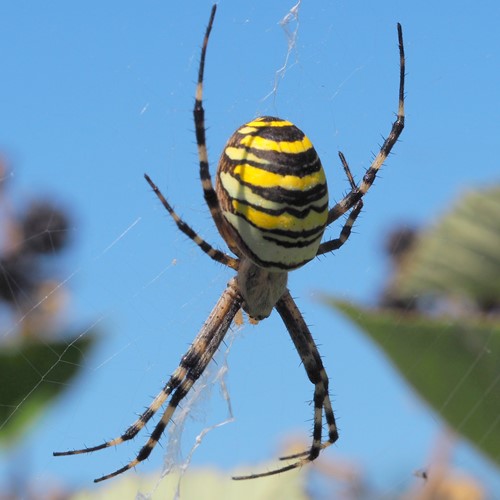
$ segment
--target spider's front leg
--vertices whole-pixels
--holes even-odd
[[[310,450],[281,458],[282,460],[299,459],[289,465],[269,471],[261,473],[232,477],[236,480],[253,479],[273,475],[300,467],[316,459],[321,451],[335,442],[338,438],[338,431],[329,394],[329,381],[318,350],[309,329],[288,290],[286,290],[275,306],[283,321],[299,354],[309,379],[314,385],[314,412],[313,437]],[[327,441],[322,441],[323,413],[325,417],[328,429],[328,437]]]

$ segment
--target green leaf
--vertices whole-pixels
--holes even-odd
[[[96,339],[96,335],[87,334],[72,341],[54,341],[50,340],[36,341],[31,339],[14,345],[0,348],[0,445],[11,446],[29,426],[33,424],[50,402],[68,387],[70,381],[78,372],[82,365],[82,361]]]
[[[432,318],[388,310],[370,311],[343,301],[331,300],[331,304],[344,313],[375,341],[383,350],[409,383],[455,431],[465,437],[493,461],[500,465],[500,320],[490,321],[475,318],[469,319]]]

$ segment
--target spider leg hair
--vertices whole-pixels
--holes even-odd
[[[363,201],[361,198],[354,207],[343,227],[338,238],[326,241],[320,244],[316,255],[319,255],[339,249],[347,240],[351,234],[352,228],[363,207]],[[342,152],[338,152],[339,156],[352,190],[355,190],[357,187],[345,157]]]
[[[123,467],[111,473],[94,480],[94,482],[100,482],[118,475],[134,467],[148,457],[158,442],[171,419],[179,403],[187,394],[206,368],[218,349],[243,301],[236,284],[236,279],[232,277],[225,290],[187,352],[182,358],[179,366],[174,372],[162,390],[146,410],[125,432],[122,436],[106,442],[98,446],[63,452],[54,452],[54,456],[72,455],[96,451],[120,444],[135,437],[171,395],[170,400],[160,420],[156,425],[150,437],[134,459]]]
[[[313,439],[310,449],[304,452],[280,458],[284,460],[299,458],[301,459],[288,465],[261,473],[232,477],[236,480],[253,479],[273,475],[300,467],[316,459],[321,451],[335,442],[338,438],[338,432],[328,390],[329,381],[318,350],[309,329],[288,290],[287,290],[277,303],[275,307],[282,319],[300,356],[309,379],[314,385],[314,410]],[[322,442],[323,411],[325,416],[328,429],[328,440]]]
[[[398,22],[397,26],[400,64],[399,93],[399,100],[397,116],[388,135],[364,176],[360,186],[353,189],[340,201],[331,208],[328,215],[327,226],[337,219],[356,205],[367,192],[374,182],[377,174],[379,170],[387,158],[398,139],[404,128],[405,119],[404,102],[405,68],[405,57],[402,28]]]
[[[197,232],[192,229],[189,225],[182,220],[172,207],[156,185],[147,174],[144,174],[145,179],[170,215],[173,219],[180,231],[186,235],[208,255],[214,260],[233,269],[238,270],[238,260],[221,251],[216,249],[204,239],[199,236]]]

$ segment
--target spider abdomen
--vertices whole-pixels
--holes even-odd
[[[232,135],[224,149],[218,166],[216,191],[225,221],[239,251],[259,266],[277,270],[290,270],[300,267],[316,255],[327,222],[328,208],[328,194],[325,173],[315,149],[305,134],[290,122],[278,118],[265,116],[258,118],[242,126]]]

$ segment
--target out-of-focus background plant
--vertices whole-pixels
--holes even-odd
[[[458,436],[464,437],[500,468],[500,185],[493,186],[468,192],[454,203],[448,212],[427,227],[419,229],[404,227],[397,229],[388,238],[386,248],[392,262],[392,273],[382,294],[377,308],[369,308],[346,301],[330,299],[331,304],[346,315],[383,350],[393,365],[425,402],[442,418],[444,426]],[[442,464],[424,473],[431,483],[433,494],[437,495],[436,477],[443,479]],[[442,498],[428,494],[430,498]]]
[[[5,161],[0,161],[0,321],[2,333],[0,337],[0,449],[4,454],[14,453],[17,447],[52,401],[71,386],[71,382],[81,367],[81,361],[93,344],[95,337],[91,332],[81,335],[82,330],[77,328],[65,315],[70,293],[61,281],[63,274],[62,257],[71,242],[71,217],[66,209],[44,198],[24,200],[16,193],[14,178],[10,175]],[[30,481],[20,471],[12,470],[11,496],[23,491],[23,480]],[[15,468],[23,461],[21,456],[11,462]]]

